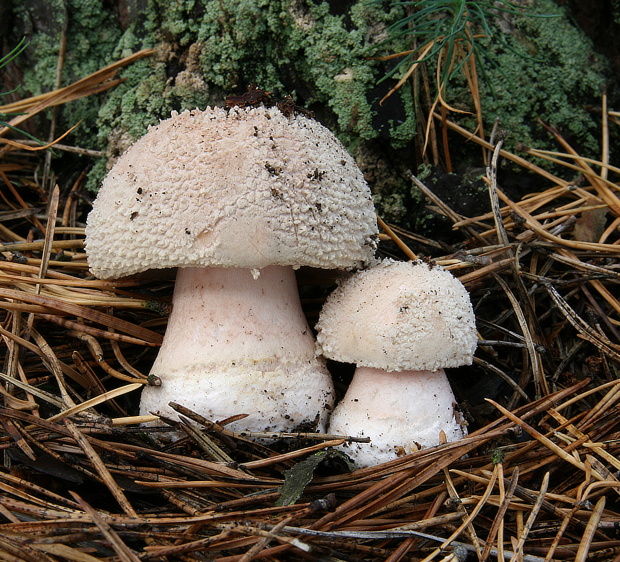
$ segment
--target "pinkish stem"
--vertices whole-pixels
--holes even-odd
[[[253,279],[252,270],[233,268],[179,268],[173,298],[173,306],[163,344],[150,373],[162,379],[162,387],[146,387],[142,394],[141,413],[158,412],[171,416],[173,411],[166,405],[171,401],[179,402],[214,422],[238,414],[249,414],[246,418],[232,425],[232,429],[254,431],[290,431],[303,424],[311,424],[318,420],[321,431],[334,399],[331,379],[322,361],[315,357],[315,341],[301,308],[294,271],[291,267],[271,266],[261,270],[257,278]]]

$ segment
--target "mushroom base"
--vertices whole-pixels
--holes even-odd
[[[359,467],[373,466],[419,450],[440,444],[444,435],[447,442],[458,440],[467,434],[465,425],[456,409],[456,402],[444,370],[388,372],[368,367],[358,367],[345,396],[335,409],[329,424],[329,434],[371,437],[371,443],[351,443],[343,446],[344,452],[352,458]]]
[[[238,414],[247,414],[247,417],[226,426],[233,431],[279,432],[302,431],[325,431],[326,421],[331,409],[327,406],[333,402],[331,378],[313,362],[304,364],[300,363],[287,365],[270,363],[255,364],[243,363],[228,367],[196,364],[190,373],[186,370],[181,373],[171,372],[162,377],[162,387],[144,387],[140,406],[141,414],[160,413],[170,417],[176,417],[174,410],[168,406],[168,402],[176,402],[198,413],[211,421],[219,421]]]

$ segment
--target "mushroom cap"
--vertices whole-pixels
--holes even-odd
[[[116,278],[152,269],[205,266],[259,268],[271,265],[308,266],[322,268],[354,268],[370,260],[376,246],[377,233],[376,218],[369,188],[353,159],[330,131],[317,122],[302,115],[286,116],[275,107],[235,108],[229,110],[214,108],[176,113],[156,126],[129,148],[108,173],[86,222],[86,248],[91,272],[99,278]]]
[[[322,310],[317,326],[317,342],[324,356],[339,361],[390,371],[419,370],[433,370],[471,364],[477,341],[475,318],[468,292],[459,280],[440,267],[431,267],[421,262],[403,262],[385,260],[375,267],[352,275],[341,283],[329,296]]]

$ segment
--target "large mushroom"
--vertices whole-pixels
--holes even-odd
[[[163,381],[160,387],[145,387],[141,400],[140,413],[157,412],[174,415],[167,403],[175,401],[215,421],[240,413],[249,416],[232,427],[251,431],[289,431],[303,424],[317,424],[321,430],[334,399],[332,382],[322,360],[315,357],[315,341],[301,308],[294,270],[302,267],[351,269],[362,265],[373,256],[377,234],[376,219],[368,186],[352,158],[331,132],[314,120],[302,115],[286,116],[276,108],[209,108],[176,114],[152,128],[119,159],[105,179],[87,221],[86,248],[91,272],[99,278],[112,279],[154,269],[178,267],[172,310],[163,344],[151,372]]]
[[[357,365],[352,381],[344,397],[336,407],[330,421],[329,432],[336,434],[371,438],[371,443],[351,443],[346,451],[360,466],[371,466],[423,448],[439,444],[444,436],[447,441],[457,440],[466,434],[466,428],[456,408],[456,402],[443,368],[471,364],[477,341],[474,314],[468,293],[462,284],[446,270],[419,262],[401,262],[386,260],[375,267],[352,275],[330,294],[322,310],[317,327],[317,341],[324,356],[338,361]]]

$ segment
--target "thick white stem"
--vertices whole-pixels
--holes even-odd
[[[444,433],[447,441],[458,440],[466,434],[466,428],[455,410],[456,402],[444,370],[390,372],[368,367],[358,367],[344,397],[335,409],[330,422],[329,433],[371,438],[371,444],[353,443],[344,451],[353,458],[359,466],[370,466],[391,460],[402,454],[410,453],[422,448],[438,445],[440,441],[440,432]]]
[[[330,376],[322,361],[315,357],[315,342],[300,305],[294,271],[290,267],[271,266],[261,270],[256,280],[249,269],[223,268],[182,268],[178,271],[173,300],[173,307],[162,347],[150,372],[162,379],[162,386],[144,388],[140,413],[161,412],[172,417],[173,411],[167,406],[170,401],[178,402],[214,421],[240,414],[249,414],[246,418],[232,425],[232,429],[254,431],[289,431],[303,424],[311,424],[318,419],[321,431],[333,402],[333,388]]]

